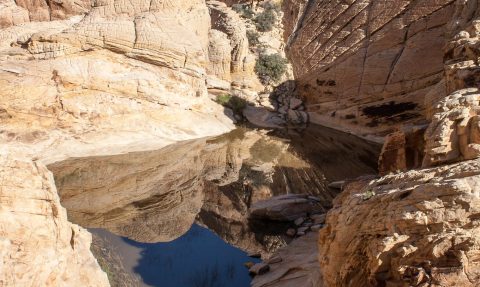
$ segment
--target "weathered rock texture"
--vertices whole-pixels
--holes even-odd
[[[289,245],[278,250],[271,259],[271,262],[277,262],[269,264],[270,268],[269,272],[261,276],[256,276],[253,280],[251,286],[256,287],[265,287],[269,286],[284,287],[298,286],[307,287],[317,287],[321,279],[321,275],[316,253],[317,253],[316,242],[318,238],[318,233],[314,232],[295,240]]]
[[[307,108],[313,121],[351,130],[360,134],[379,134],[400,123],[415,123],[423,120],[424,100],[427,93],[444,78],[444,58],[443,47],[451,40],[449,22],[455,17],[455,1],[448,0],[434,1],[429,0],[413,1],[352,1],[346,4],[339,1],[321,1],[287,0],[284,5],[287,46],[287,53],[293,65],[299,94],[307,100]],[[445,86],[435,88],[441,92],[445,90]]]
[[[209,55],[208,50],[211,21],[209,11],[204,0],[182,1],[132,1],[110,0],[102,1],[0,0],[0,154],[7,154],[13,159],[26,158],[38,164],[55,162],[70,157],[122,153],[129,151],[159,148],[174,142],[225,133],[234,127],[223,108],[209,99],[206,83]],[[0,171],[1,184],[0,188],[5,194],[0,221],[1,239],[5,244],[1,276],[7,276],[0,284],[7,286],[102,286],[108,283],[89,251],[90,238],[86,231],[67,222],[65,212],[61,209],[51,182],[42,184],[43,189],[29,179],[38,179],[39,173],[25,164],[11,170],[6,167]],[[30,199],[39,199],[37,204],[55,205],[58,216],[42,205],[35,206],[28,203]],[[17,184],[8,183],[18,178]]]
[[[92,239],[90,234],[82,228],[68,221],[66,211],[61,205],[54,183],[52,174],[43,165],[27,160],[17,160],[8,156],[0,155],[0,172],[1,176],[0,201],[0,286],[109,286],[107,276],[101,270],[89,249]]]
[[[477,35],[476,20],[476,1],[458,1],[450,27],[454,39],[446,46],[445,78],[426,96],[427,118],[431,121],[425,133],[425,154],[423,166],[444,165],[439,167],[394,174],[368,182],[362,181],[349,185],[346,190],[338,199],[334,208],[327,217],[327,228],[321,232],[319,244],[321,266],[325,284],[329,286],[390,286],[477,286],[480,280],[480,267],[477,262],[480,255],[478,236],[479,190],[477,184],[480,172],[478,160],[450,164],[454,162],[478,157],[477,121],[478,87],[472,88],[476,83],[476,71],[478,64],[472,59],[479,54],[474,48]],[[399,142],[398,147],[391,149],[401,158],[399,151],[405,146],[405,137],[398,134],[390,142]],[[384,151],[389,150],[386,144]],[[403,161],[397,160],[396,165]]]
[[[207,7],[203,1],[167,2],[136,2],[132,4],[112,0],[105,3],[96,2],[86,15],[59,21],[29,23],[0,30],[0,81],[2,85],[0,105],[2,112],[2,143],[16,143],[12,148],[17,153],[25,144],[27,153],[46,158],[78,155],[76,146],[82,145],[81,150],[106,148],[111,153],[122,146],[149,145],[154,141],[161,146],[176,141],[217,134],[227,131],[233,127],[230,120],[223,114],[223,109],[208,98],[205,82],[205,70],[207,66],[210,20]]]
[[[480,179],[480,162],[476,160],[431,169],[417,170],[391,175],[372,181],[362,181],[349,185],[343,193],[336,199],[334,208],[329,212],[325,228],[321,231],[319,243],[321,269],[324,277],[325,286],[477,286],[480,281],[480,243],[478,235],[480,224],[478,220],[480,213],[480,196],[478,186]]]

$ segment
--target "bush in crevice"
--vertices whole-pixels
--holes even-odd
[[[273,10],[278,13],[279,12],[280,12],[282,7],[282,3],[280,2],[279,2],[272,1],[262,2],[261,7],[262,7],[266,10]]]
[[[247,34],[248,42],[249,42],[249,46],[254,47],[260,44],[259,40],[259,36],[260,36],[258,32],[254,30],[248,30],[246,34]]]
[[[254,20],[257,30],[261,32],[267,32],[272,30],[277,20],[277,17],[273,9],[266,9],[261,13],[256,16]]]
[[[242,17],[248,19],[252,19],[255,13],[254,12],[251,7],[251,6],[243,4],[233,4],[232,7],[232,9],[236,12]]]
[[[287,70],[287,60],[278,54],[273,54],[269,55],[265,54],[260,54],[259,58],[256,63],[255,67],[255,71],[258,76],[263,84],[269,84],[274,83],[280,81],[283,76]]]
[[[235,95],[225,94],[221,94],[223,95],[218,95],[216,98],[216,102],[222,105],[231,109],[237,114],[242,114],[243,108],[244,110],[247,105],[247,101]]]

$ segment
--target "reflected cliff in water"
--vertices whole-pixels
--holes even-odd
[[[182,142],[154,151],[138,152],[120,155],[72,159],[50,165],[49,169],[53,172],[62,204],[66,208],[71,221],[87,228],[101,228],[139,243],[171,242],[188,232],[194,222],[211,230],[225,241],[242,250],[250,252],[258,252],[267,256],[285,243],[282,229],[258,227],[247,220],[249,207],[252,203],[276,195],[288,193],[306,193],[319,197],[326,212],[331,206],[331,202],[338,191],[329,189],[327,185],[332,181],[375,173],[377,155],[379,147],[356,137],[319,126],[312,126],[302,132],[290,134],[278,131],[273,132],[244,128],[239,128],[222,136]]]

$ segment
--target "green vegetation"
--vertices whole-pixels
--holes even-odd
[[[264,2],[260,5],[266,10],[272,10],[278,13],[279,12],[281,11],[282,1],[279,2],[275,1],[266,1],[268,2]]]
[[[280,81],[282,77],[285,73],[287,69],[287,60],[278,54],[270,54],[272,55],[261,54],[255,66],[255,71],[258,76],[263,84],[267,84],[274,83]]]
[[[230,94],[221,94],[223,95],[218,95],[216,98],[216,102],[221,105],[226,106],[232,97]]]
[[[258,32],[254,30],[248,30],[247,33],[247,37],[249,42],[249,46],[254,47],[258,45],[259,45],[259,36],[260,36]]]
[[[224,94],[217,96],[216,101],[216,102],[224,106],[232,109],[235,113],[240,114],[241,114],[244,108],[245,108],[247,104],[246,100],[243,99],[237,96],[228,94]]]
[[[263,32],[267,32],[272,30],[277,20],[277,17],[273,9],[265,9],[264,11],[256,16],[254,20],[258,31]]]
[[[363,200],[367,200],[371,198],[376,195],[375,191],[371,190],[370,190],[366,191],[366,192],[362,194],[362,198]]]
[[[242,4],[234,4],[233,6],[232,4],[232,9],[236,12],[242,17],[248,19],[252,19],[254,15],[254,13],[250,5]]]

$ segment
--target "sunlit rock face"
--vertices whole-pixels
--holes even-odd
[[[233,129],[232,121],[224,114],[223,108],[209,99],[205,83],[211,17],[204,1],[136,1],[132,3],[111,0],[95,2],[86,11],[66,13],[79,15],[68,17],[38,18],[43,22],[29,22],[0,29],[0,109],[2,119],[0,141],[8,145],[10,151],[55,161],[66,157],[98,154],[107,154],[158,147],[178,141],[220,134]],[[36,10],[25,4],[22,9]]]
[[[0,0],[0,154],[22,161],[39,164],[55,162],[72,157],[125,153],[129,151],[155,149],[180,141],[222,134],[234,128],[232,122],[224,113],[224,109],[209,99],[205,82],[208,59],[209,32],[211,27],[209,12],[204,0],[184,1],[49,1],[20,1]],[[1,239],[6,245],[2,250],[3,262],[0,281],[8,286],[106,286],[108,282],[89,252],[90,238],[85,230],[69,223],[57,200],[59,218],[52,216],[46,208],[24,212],[30,198],[41,203],[57,196],[51,182],[40,187],[29,181],[39,177],[37,173],[23,164],[16,170],[0,170],[0,178],[23,178],[22,185],[0,184],[0,189],[6,193],[5,198],[22,198],[20,202],[5,201],[0,208],[5,214],[0,219]],[[202,194],[194,190],[198,183],[192,183],[191,193],[185,196],[199,204],[179,208],[165,217],[176,218],[176,213],[191,209],[192,219],[200,207]],[[138,208],[148,209],[151,202],[138,199]],[[164,238],[171,238],[171,232],[165,231]],[[15,196],[16,189],[21,187],[21,195]],[[98,197],[100,204],[106,198]],[[174,204],[178,198],[170,197]],[[125,225],[126,230],[135,228]]]
[[[336,199],[334,207],[327,216],[326,227],[320,233],[319,245],[321,270],[327,286],[420,286],[427,284],[434,286],[477,286],[480,281],[480,268],[479,264],[480,252],[479,231],[480,197],[478,188],[480,169],[478,159],[445,166],[389,175],[376,180],[357,182],[348,186],[344,192]]]
[[[0,155],[0,172],[2,180],[0,186],[0,286],[109,286],[107,276],[101,270],[90,251],[91,235],[84,229],[68,221],[66,211],[61,205],[54,183],[52,174],[43,165],[27,160],[18,160],[8,156]]]
[[[387,175],[377,179],[358,181],[349,185],[335,201],[334,207],[327,216],[326,227],[320,232],[319,249],[320,264],[325,286],[478,286],[480,281],[479,215],[479,145],[478,104],[479,98],[478,75],[478,56],[479,16],[478,1],[455,1],[453,16],[448,25],[451,37],[444,49],[444,79],[428,92],[425,99],[427,124],[424,137],[425,147],[422,168],[404,172],[390,170]],[[405,135],[397,133],[392,135],[383,150],[381,159],[392,160],[387,166],[405,168]]]
[[[335,126],[342,129],[348,129],[363,135],[372,134],[380,134],[398,123],[417,123],[422,121],[425,108],[424,100],[427,93],[443,79],[444,63],[443,48],[451,38],[449,23],[454,17],[455,1],[444,0],[440,1],[425,0],[419,1],[351,1],[347,3],[340,1],[321,1],[287,0],[284,6],[287,53],[293,65],[299,94],[306,99],[311,121]],[[436,87],[437,91],[442,92],[442,87]]]

